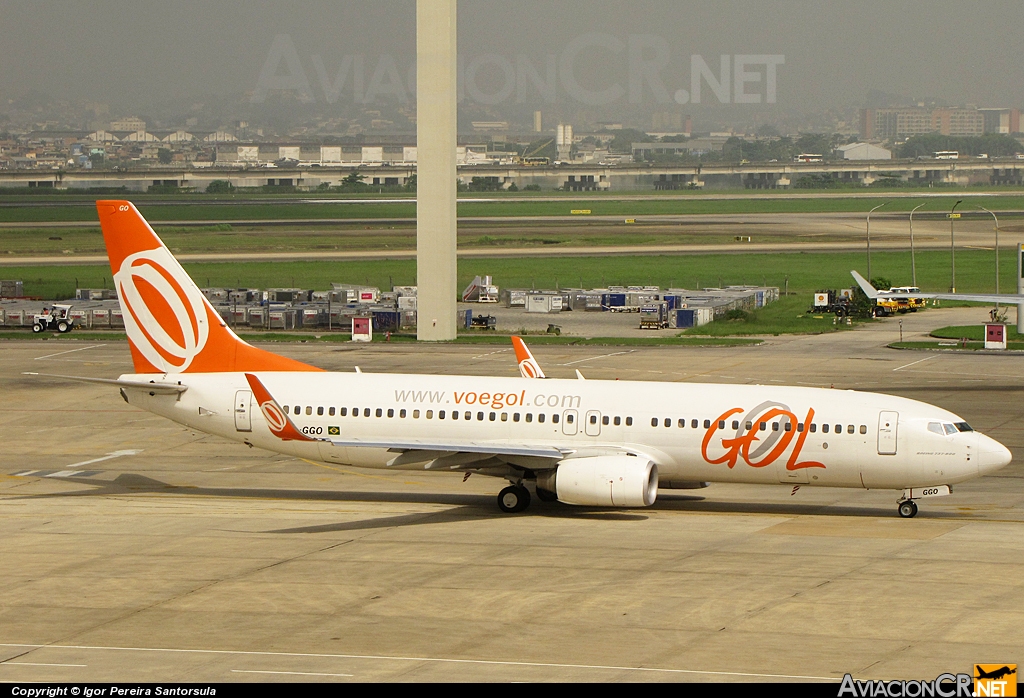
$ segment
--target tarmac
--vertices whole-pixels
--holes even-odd
[[[653,507],[634,510],[587,509],[535,502],[523,515],[502,515],[494,500],[503,483],[479,476],[379,471],[327,466],[253,450],[182,428],[124,404],[114,388],[24,376],[25,371],[112,378],[131,369],[125,342],[2,341],[0,457],[0,682],[449,681],[839,681],[847,671],[860,679],[933,679],[942,672],[970,672],[975,662],[1020,662],[1024,559],[1024,357],[885,349],[900,333],[895,319],[831,335],[767,338],[763,345],[726,348],[534,347],[548,376],[605,379],[809,385],[892,393],[942,405],[1011,448],[1016,461],[999,473],[957,486],[951,497],[923,500],[917,519],[897,518],[894,492],[714,484],[703,491],[662,492]],[[511,347],[281,344],[271,349],[332,370],[516,375]],[[933,309],[903,318],[905,339],[943,325],[983,322],[986,309]]]

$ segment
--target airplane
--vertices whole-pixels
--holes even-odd
[[[1006,665],[1005,665],[1000,668],[989,672],[984,671],[978,666],[976,670],[977,674],[975,678],[982,679],[991,679],[998,680],[1010,675],[1017,673],[1016,668],[1012,668]]]
[[[372,468],[478,473],[509,481],[496,498],[501,512],[518,513],[529,507],[532,490],[540,500],[589,507],[645,507],[655,503],[659,489],[697,489],[717,482],[806,486],[897,490],[899,516],[915,517],[919,499],[951,494],[952,486],[999,470],[1011,461],[1010,451],[993,439],[973,430],[962,418],[937,406],[890,395],[805,387],[587,380],[547,379],[522,339],[514,338],[521,378],[331,372],[249,345],[233,333],[130,201],[97,201],[97,209],[127,333],[134,372],[115,379],[73,378],[117,387],[127,403],[193,429],[261,449],[318,462]]]
[[[911,298],[1001,303],[1024,303],[1024,294],[992,294],[934,293],[921,292],[918,287],[896,287],[888,291],[876,289],[873,285],[857,272],[853,270],[851,274],[869,299],[873,300],[890,298],[896,300],[906,300]]]

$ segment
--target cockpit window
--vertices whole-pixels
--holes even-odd
[[[949,423],[943,423],[943,427],[946,435],[953,435],[959,432],[953,424]]]
[[[938,422],[929,422],[928,427],[928,431],[940,435],[944,435],[945,433],[943,429],[942,424]]]
[[[973,428],[966,422],[961,422],[959,423],[955,423],[955,427],[961,432],[974,432]]]

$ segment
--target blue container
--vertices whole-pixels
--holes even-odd
[[[695,326],[696,320],[696,311],[692,309],[679,309],[675,311],[676,313],[676,328],[691,328]]]

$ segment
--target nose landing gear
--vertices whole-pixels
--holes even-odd
[[[918,507],[915,501],[909,499],[898,502],[898,512],[900,517],[905,518],[912,518],[918,514]]]

